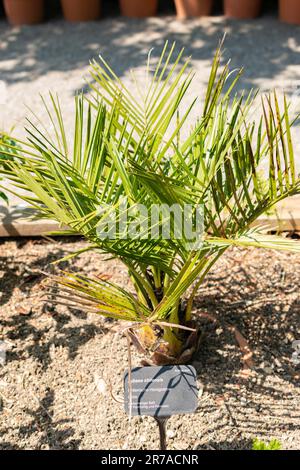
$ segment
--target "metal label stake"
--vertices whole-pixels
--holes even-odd
[[[133,416],[150,416],[155,419],[159,427],[160,445],[160,450],[166,450],[167,446],[166,431],[166,423],[171,415],[191,413],[195,412],[198,404],[198,393],[195,368],[191,366],[177,366],[145,367],[140,367],[131,369],[131,373],[125,372],[124,383],[125,410],[128,415]],[[129,385],[129,375],[131,379]]]
[[[155,417],[155,421],[157,422],[159,430],[160,442],[160,450],[167,450],[167,431],[166,426],[167,422],[169,419],[169,417],[161,418],[159,418]]]

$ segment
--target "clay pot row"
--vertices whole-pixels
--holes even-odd
[[[7,17],[11,24],[17,25],[24,24],[33,24],[41,22],[44,16],[44,0],[4,0],[4,5]],[[101,13],[101,0],[61,0],[64,17],[70,22],[97,20]],[[224,0],[224,12],[226,16],[240,19],[253,18],[257,17],[260,12],[263,0]],[[212,11],[214,0],[174,0],[178,18],[182,18],[206,16],[210,15]],[[158,0],[119,0],[121,12],[122,16],[135,17],[144,17],[153,16],[157,13]],[[279,0],[280,19],[287,22],[300,24],[300,0]]]
[[[258,16],[261,8],[262,0],[223,0],[224,6],[224,12],[225,16],[239,19],[254,18]],[[205,16],[211,15],[213,7],[214,0],[175,0],[176,7],[177,11],[177,17],[182,18]]]
[[[4,6],[7,18],[12,25],[30,24],[34,24],[42,22],[44,17],[44,0],[4,0]],[[65,19],[72,22],[83,22],[97,20],[101,14],[101,0],[61,0],[62,9]],[[136,17],[144,17],[153,16],[157,13],[158,0],[119,0],[121,13],[123,16]]]
[[[223,0],[224,6],[224,14],[228,17],[240,19],[252,19],[258,17],[261,11],[263,0]],[[214,0],[174,0],[176,5],[177,15],[180,18],[205,16],[209,16],[212,12]],[[279,14],[280,20],[290,23],[300,24],[300,0],[279,0]]]

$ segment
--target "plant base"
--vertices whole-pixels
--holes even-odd
[[[150,327],[145,327],[138,331],[129,330],[129,335],[133,344],[141,354],[150,357],[141,361],[142,366],[159,365],[167,365],[186,364],[190,362],[195,354],[198,350],[202,337],[202,333],[193,322],[189,326],[195,328],[195,332],[190,333],[181,344],[181,347],[175,353],[167,342],[163,340],[159,332],[151,329]]]

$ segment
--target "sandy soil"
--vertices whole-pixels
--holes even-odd
[[[112,400],[103,380],[109,376],[112,382],[114,393],[121,397],[123,373],[127,366],[126,340],[118,333],[116,324],[83,312],[62,307],[54,307],[39,300],[43,294],[41,269],[46,269],[50,262],[82,246],[84,242],[68,240],[51,242],[43,240],[3,241],[0,245],[1,320],[0,337],[8,349],[5,365],[0,366],[0,449],[158,449],[158,438],[156,424],[151,418],[134,418],[130,423],[121,405]],[[300,301],[299,297],[300,259],[297,255],[254,250],[231,250],[213,269],[199,293],[194,312],[204,333],[204,338],[199,352],[193,363],[198,372],[199,400],[197,412],[193,415],[171,417],[168,427],[169,449],[251,449],[252,438],[258,437],[266,441],[276,437],[281,441],[284,449],[300,449],[300,369],[291,361],[293,340],[300,339]],[[109,273],[113,280],[128,287],[128,280],[124,268],[116,262],[103,263],[101,257],[87,253],[63,266],[90,274]],[[235,325],[249,342],[254,354],[255,367],[249,379],[241,377],[242,363],[240,350],[228,325]],[[219,323],[214,323],[200,316],[204,312],[217,317]],[[139,357],[134,354],[134,364],[139,364]]]

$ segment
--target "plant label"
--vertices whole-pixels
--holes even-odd
[[[175,414],[182,414],[195,412],[197,405],[198,394],[195,369],[191,366],[185,366],[177,365],[175,366],[147,367],[138,367],[131,370],[131,388],[129,385],[129,375],[128,370],[125,374],[124,381],[125,403],[125,412],[133,416],[138,415],[146,415],[154,417],[168,417]]]

